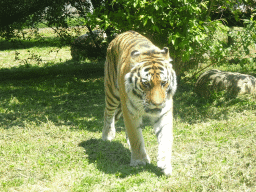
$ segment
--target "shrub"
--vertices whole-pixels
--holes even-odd
[[[252,44],[255,40],[255,36],[252,31],[255,30],[255,22],[253,17],[243,20],[246,26],[244,33],[240,36],[247,37],[242,40],[244,46],[226,46],[227,42],[219,36],[226,36],[227,38],[232,36],[231,29],[227,25],[225,18],[215,18],[215,20],[211,20],[211,13],[215,13],[228,10],[238,20],[241,12],[233,7],[238,3],[234,1],[217,2],[213,1],[187,0],[182,0],[168,1],[158,0],[148,1],[144,0],[140,1],[136,0],[127,1],[123,0],[117,0],[111,1],[108,0],[104,1],[92,1],[93,5],[98,5],[92,14],[89,14],[89,18],[88,23],[97,25],[106,30],[110,29],[114,32],[123,32],[131,29],[139,32],[148,37],[155,44],[160,47],[169,46],[171,56],[174,60],[174,67],[178,75],[183,73],[191,68],[198,67],[198,63],[203,63],[205,58],[201,55],[207,55],[212,65],[221,63],[230,56],[231,49],[240,49],[242,48],[248,52],[248,46]]]

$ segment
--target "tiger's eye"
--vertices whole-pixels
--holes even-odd
[[[148,88],[149,86],[150,88],[150,82],[148,80],[144,79],[141,80],[143,81],[141,81],[143,85],[144,86]]]

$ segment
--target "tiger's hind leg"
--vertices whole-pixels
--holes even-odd
[[[108,140],[110,141],[114,139],[116,131],[115,128],[115,122],[121,115],[122,114],[121,109],[119,91],[118,92],[117,82],[116,78],[115,69],[111,68],[114,66],[114,62],[111,58],[107,58],[105,65],[105,75],[104,79],[105,93],[105,105],[106,103],[104,114],[104,125],[102,133],[102,139],[104,140]]]
[[[115,121],[116,121],[120,118],[121,114],[121,108],[119,104],[115,110],[108,110],[107,106],[105,109],[104,116],[104,125],[102,133],[102,139],[104,140],[108,140],[110,141],[114,139],[116,131],[115,128]]]
[[[106,108],[104,114],[104,125],[102,133],[102,138],[105,142],[107,140],[112,141],[110,140],[114,139],[115,135],[115,121],[114,114],[109,114],[109,110],[108,112]]]

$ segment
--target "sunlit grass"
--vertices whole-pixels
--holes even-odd
[[[4,39],[0,39],[1,44],[0,51],[0,60],[1,64],[0,68],[7,68],[23,66],[38,66],[42,67],[61,62],[65,62],[72,59],[70,52],[70,46],[63,44],[63,40],[55,33],[54,34],[54,29],[50,28],[41,28],[35,34],[35,30],[24,30],[24,39],[22,40],[15,38],[10,41],[5,41]],[[80,27],[79,30],[70,30],[69,34],[74,36],[78,36],[82,34],[86,33],[87,29]]]

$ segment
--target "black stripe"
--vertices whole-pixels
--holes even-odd
[[[111,50],[111,54],[113,58],[113,64],[115,72],[116,75],[117,73],[117,58],[116,60],[117,56],[117,55],[113,48]]]
[[[132,91],[133,94],[142,100],[143,100],[142,94],[141,96],[138,92],[137,94],[137,92],[134,88]]]
[[[114,62],[114,70],[115,74],[117,74],[117,64],[115,60],[115,58],[113,64]],[[116,76],[117,75],[115,75],[115,76]]]
[[[132,84],[133,82],[132,77],[133,79],[134,73],[132,72],[130,72],[129,83]]]
[[[134,81],[135,85],[136,90],[138,88],[137,84],[138,80],[137,76],[135,76],[135,83]]]
[[[106,89],[106,92],[111,93],[109,94],[114,95],[114,93],[111,85],[110,82],[107,82],[107,84],[108,92]]]
[[[137,108],[131,100],[129,98],[129,102],[132,108],[136,110],[137,110]]]
[[[111,100],[109,101],[114,104],[118,104],[120,101],[119,100],[115,101],[113,100],[113,96],[112,98],[107,92],[106,94],[107,100]]]
[[[143,70],[146,72],[147,72],[153,68],[151,67],[149,67]]]
[[[159,117],[154,123],[155,124],[159,123],[159,122],[163,117],[165,115],[170,111],[168,111],[166,112]]]
[[[111,95],[113,97],[117,100],[120,101],[120,100],[119,96],[115,95],[113,90],[110,84],[108,83],[107,82],[108,90],[108,91]]]
[[[116,106],[117,105],[113,105],[109,102],[107,102],[107,105],[112,108],[115,108]]]
[[[164,66],[164,64],[162,62],[166,61],[164,60],[159,58],[156,60],[154,60],[155,63],[159,65]]]
[[[114,94],[112,95],[116,100],[120,101],[120,97]]]
[[[115,109],[109,108],[106,106],[106,108],[108,112],[108,114],[112,114],[112,117],[114,115],[115,111]]]
[[[115,75],[112,73],[114,72],[110,73],[112,71],[111,68],[110,63],[107,64],[109,64],[108,67],[108,72],[107,72],[109,84],[112,84],[114,80]]]
[[[164,68],[160,66],[157,67],[157,68],[162,71],[164,71]]]
[[[161,126],[157,132],[156,133],[155,132],[157,139],[160,133],[161,133],[164,126],[166,126],[166,123],[165,125]]]
[[[150,55],[152,53],[149,51],[146,52],[141,54],[144,55]]]
[[[111,107],[116,107],[120,102],[120,98],[115,95],[112,90],[112,88],[108,91],[110,92],[106,92],[105,96],[106,94],[106,98],[107,104]]]
[[[132,78],[131,75],[128,79],[129,83],[132,84]]]
[[[155,133],[157,138],[158,138],[158,137],[162,130],[162,127]]]
[[[131,44],[137,41],[137,39],[135,39],[128,42],[130,43]]]
[[[115,121],[116,121],[120,118],[122,114],[121,106],[120,103],[117,109],[118,110],[115,115]]]
[[[153,109],[150,109],[146,108],[145,111],[146,113],[150,113],[161,112],[162,109],[157,108]]]
[[[150,50],[148,50],[148,51],[141,54],[143,55],[147,55],[156,54],[160,54],[160,52],[158,52],[154,49]]]
[[[142,143],[140,142],[138,147],[139,151],[141,151]]]
[[[131,52],[131,56],[134,56],[134,53],[139,52],[138,50],[135,50]]]
[[[168,95],[172,94],[172,90],[169,86],[169,90],[167,92]]]

